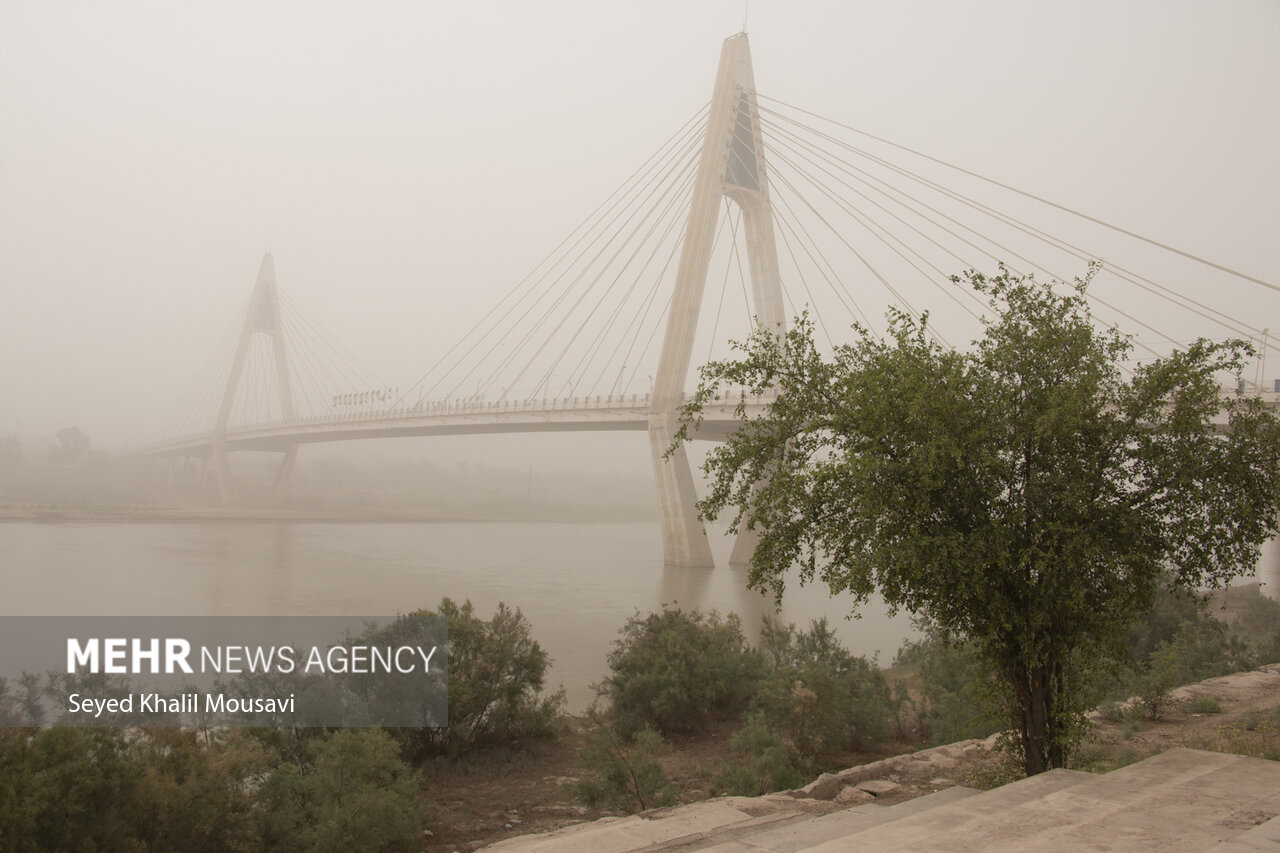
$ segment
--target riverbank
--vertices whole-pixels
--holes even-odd
[[[588,771],[577,753],[582,741],[582,721],[571,720],[555,742],[531,744],[512,751],[424,768],[422,790],[428,835],[425,850],[473,851],[512,836],[544,832],[621,813],[586,809],[573,798],[572,783]],[[1072,765],[1080,769],[1100,774],[1178,746],[1275,759],[1280,756],[1275,734],[1280,724],[1280,664],[1208,680],[1175,691],[1173,704],[1155,721],[1139,713],[1095,714],[1093,728]],[[898,742],[877,753],[846,756],[848,770],[824,778],[882,781],[876,802],[898,802],[954,785],[991,789],[1022,776],[1004,753],[992,749],[995,738],[983,742],[972,741],[916,752],[923,744]],[[738,758],[729,746],[730,727],[725,726],[700,737],[669,742],[659,760],[668,778],[680,787],[679,803],[697,802],[715,796],[715,769]],[[873,798],[854,787],[810,785],[800,800],[815,813],[850,807]],[[762,810],[784,797],[788,808],[797,808],[796,794],[758,797]]]

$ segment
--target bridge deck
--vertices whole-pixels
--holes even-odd
[[[520,401],[418,404],[412,407],[322,416],[240,426],[226,430],[226,449],[246,451],[282,451],[292,445],[359,439],[466,434],[647,430],[650,410],[649,394],[620,397],[564,398],[542,401]],[[738,394],[705,409],[703,424],[694,438],[722,441],[742,422],[736,413],[739,402],[745,403],[748,416],[761,412],[775,397]],[[138,455],[158,457],[171,456],[210,456],[214,439],[211,432],[153,444],[136,451]]]

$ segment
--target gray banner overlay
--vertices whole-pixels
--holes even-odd
[[[417,727],[447,725],[448,646],[447,620],[431,612],[420,611],[388,619],[353,617],[0,617],[0,726],[356,726]]]

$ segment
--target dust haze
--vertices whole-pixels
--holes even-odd
[[[709,98],[721,41],[743,27],[744,3],[268,3],[6,3],[0,8],[0,294],[0,438],[30,458],[75,451],[58,433],[72,426],[108,457],[157,440],[218,344],[238,327],[263,253],[273,254],[280,289],[390,387],[408,387]],[[867,4],[756,1],[746,11],[759,91],[917,149],[1267,281],[1280,283],[1280,167],[1277,163],[1280,6],[1270,2],[1089,2],[1053,7],[1012,2]],[[338,493],[373,507],[405,502],[445,510],[439,495],[459,492],[477,513],[520,514],[531,500],[645,517],[653,489],[642,433],[434,438],[302,449],[298,485],[319,506]],[[1225,312],[1280,331],[1275,295],[1258,287],[1200,293]],[[99,485],[118,500],[143,487],[126,479]],[[84,485],[23,483],[56,497]],[[1139,310],[1156,327],[1167,308],[1156,302]],[[868,314],[882,317],[885,301],[869,295]],[[259,476],[252,459],[242,462],[246,482]]]

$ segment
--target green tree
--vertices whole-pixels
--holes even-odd
[[[1118,330],[1095,325],[1085,300],[1088,277],[1067,292],[1002,270],[994,278],[970,271],[966,281],[995,307],[982,336],[968,352],[945,348],[930,338],[926,322],[892,311],[886,338],[855,326],[856,338],[825,358],[814,344],[812,324],[803,316],[784,337],[762,330],[740,347],[741,358],[704,366],[700,390],[685,409],[680,440],[692,434],[703,408],[727,385],[778,393],[768,411],[751,417],[704,464],[713,486],[699,508],[705,519],[732,507],[735,526],[760,532],[749,583],[781,596],[786,575],[798,563],[803,582],[818,577],[834,590],[849,590],[861,604],[877,589],[892,608],[912,611],[953,636],[972,641],[1008,689],[1028,775],[1064,765],[1079,736],[1096,665],[1115,656],[1127,626],[1147,610],[1165,579],[1180,588],[1215,587],[1255,566],[1260,543],[1275,533],[1280,491],[1280,425],[1257,399],[1221,394],[1220,377],[1241,372],[1247,343],[1198,341],[1179,353],[1122,371],[1132,345]]]

